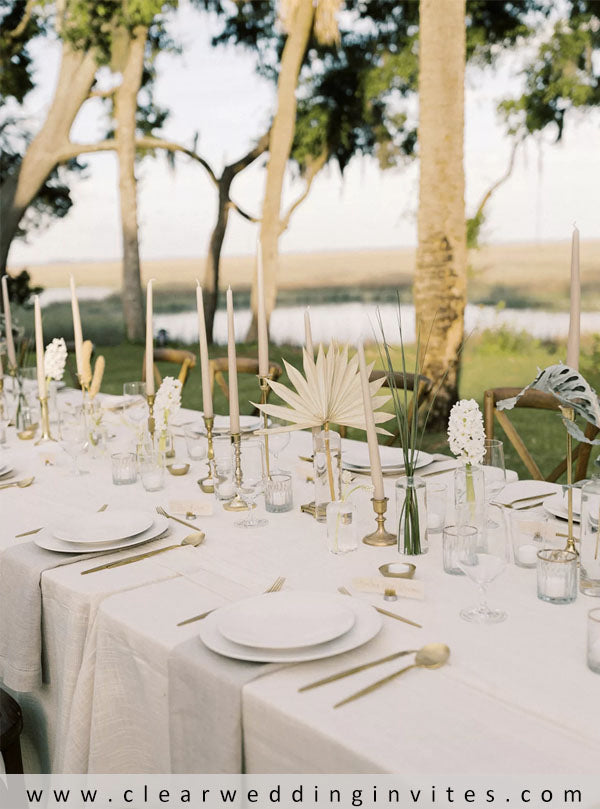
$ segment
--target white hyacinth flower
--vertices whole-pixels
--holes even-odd
[[[67,355],[67,350],[64,338],[54,338],[50,344],[46,347],[44,359],[44,372],[46,379],[58,381],[62,380],[64,373]]]
[[[180,409],[181,405],[182,384],[181,381],[172,377],[165,377],[162,382],[156,395],[154,407],[155,419],[157,423],[161,423],[168,424],[170,418]]]
[[[472,399],[468,400],[464,399],[456,403],[451,410],[448,425],[448,437],[450,449],[454,455],[470,464],[480,464],[485,456],[485,434],[482,414],[476,401]]]

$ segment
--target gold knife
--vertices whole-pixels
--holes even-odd
[[[405,618],[394,613],[379,607],[375,606],[375,610],[381,614],[411,625],[422,629],[422,625],[411,620]]]
[[[368,663],[362,664],[326,677],[299,688],[298,691],[303,692],[335,681],[365,670],[383,663],[391,661],[406,655],[415,653],[418,650],[407,650],[395,653]]]
[[[174,545],[168,546],[132,556],[112,562],[103,564],[90,569],[85,570],[80,573],[84,575],[102,570],[115,568],[149,558],[172,549],[186,547],[180,544],[176,544]]]

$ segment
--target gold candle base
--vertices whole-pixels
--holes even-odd
[[[272,377],[268,376],[259,376],[259,385],[261,393],[261,404],[266,404],[268,395],[269,387],[268,380]],[[269,444],[269,439],[267,434],[264,435],[265,465],[265,471],[267,479],[271,478],[270,471]],[[266,413],[262,413],[263,421],[263,427],[266,431],[268,427],[268,416]]]
[[[148,423],[148,430],[150,435],[153,440],[154,438],[155,430],[154,407],[155,398],[155,394],[147,394],[147,401],[149,410]]]
[[[204,417],[204,422],[206,427],[208,444],[207,459],[208,471],[209,473],[207,477],[198,481],[198,484],[204,493],[214,493],[215,489],[214,485],[215,481],[213,476],[212,463],[214,459],[213,436],[214,417]]]
[[[49,418],[48,397],[39,397],[41,412],[41,436],[35,443],[35,445],[51,442],[55,442],[55,439],[52,437],[50,431]]]
[[[238,489],[241,487],[242,481],[241,456],[241,433],[231,434],[232,443],[234,444],[235,468],[235,482]],[[237,511],[248,510],[248,505],[243,501],[237,492],[235,497],[230,501],[223,504],[224,510],[236,512]]]
[[[375,531],[365,536],[362,540],[364,544],[377,547],[388,547],[397,545],[397,536],[389,532],[385,528],[385,514],[387,510],[388,497],[381,499],[372,498],[373,508],[375,512],[376,516],[377,527]]]

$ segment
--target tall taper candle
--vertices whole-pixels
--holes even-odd
[[[363,344],[359,342],[358,349],[359,363],[367,437],[372,480],[374,488],[374,499],[381,500],[385,497],[379,449],[372,407],[371,397],[364,353]]]
[[[212,397],[210,387],[209,361],[203,301],[203,292],[198,279],[197,281],[196,295],[197,301],[198,331],[202,386],[203,414],[205,418],[209,418],[213,417],[213,408]]]
[[[229,286],[226,293],[227,309],[228,337],[228,367],[229,389],[230,434],[240,434],[239,402],[238,393],[237,368],[235,338],[234,319],[233,300],[231,287]]]
[[[154,374],[153,337],[153,294],[152,287],[153,279],[149,279],[147,286],[146,321],[146,346],[145,359],[146,381],[146,393],[152,395],[155,393]]]
[[[44,345],[41,310],[38,295],[34,295],[34,316],[35,332],[36,354],[37,377],[38,385],[38,394],[40,399],[46,398],[46,386],[44,360]]]
[[[16,357],[12,329],[12,321],[9,298],[8,294],[7,279],[6,275],[4,275],[1,282],[2,286],[3,304],[5,319],[6,338],[8,363],[11,368],[16,368]]]
[[[269,372],[268,343],[268,334],[264,290],[264,278],[263,271],[262,248],[259,240],[257,246],[257,298],[258,308],[257,315],[258,337],[258,350],[259,376],[266,377]]]
[[[310,312],[309,307],[307,307],[304,314],[305,336],[305,346],[308,354],[314,357],[314,349],[312,337],[312,333],[310,317]]]
[[[579,255],[579,229],[574,225],[572,240],[571,265],[570,300],[570,317],[567,350],[567,365],[572,368],[578,370],[579,366],[580,346],[580,319],[581,297]]]
[[[70,276],[71,303],[73,324],[77,374],[81,381],[83,371],[83,343],[82,330],[79,307],[74,279],[73,275]]]

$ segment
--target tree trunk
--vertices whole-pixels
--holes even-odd
[[[220,263],[221,252],[227,226],[230,206],[229,201],[229,191],[234,176],[224,171],[218,182],[218,207],[217,220],[211,235],[203,285],[203,295],[207,340],[210,345],[214,342],[214,322],[218,299]]]
[[[296,119],[296,89],[300,70],[304,57],[312,28],[314,13],[313,0],[299,0],[288,24],[288,34],[282,54],[277,89],[277,107],[271,130],[269,142],[269,152],[260,236],[264,274],[265,308],[268,321],[275,306],[277,291],[278,249],[282,189],[286,167],[293,141]],[[254,279],[251,304],[253,313],[252,323],[246,339],[256,340],[256,279]]]
[[[72,50],[68,43],[63,43],[60,69],[56,89],[44,123],[26,151],[16,177],[8,177],[0,190],[0,212],[2,220],[0,243],[0,274],[4,274],[10,247],[24,213],[62,157],[63,150],[68,145],[70,130],[77,114],[88,96],[94,80],[97,65],[93,51],[86,53]]]
[[[122,71],[122,82],[115,95],[115,103],[116,147],[119,164],[119,187],[123,249],[122,282],[122,300],[127,339],[142,341],[145,333],[145,323],[141,279],[138,235],[137,184],[135,174],[137,97],[141,84],[145,49],[148,30],[146,26],[137,26],[132,34],[128,50],[126,62]]]
[[[465,11],[465,0],[420,0],[419,61],[419,132],[420,176],[417,260],[414,293],[417,322],[423,347],[428,344],[422,372],[433,381],[433,393],[438,393],[430,415],[430,426],[435,429],[445,429],[450,409],[458,398],[460,355],[464,334],[464,311],[466,303],[466,236],[463,157],[464,135]]]

